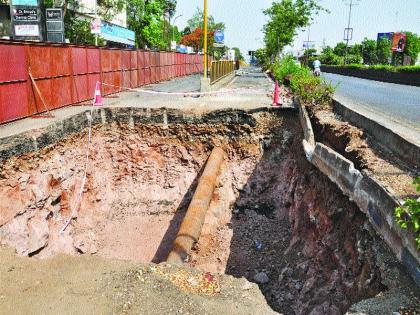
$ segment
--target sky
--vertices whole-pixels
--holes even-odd
[[[420,35],[420,0],[352,0],[359,3],[353,9],[351,25],[353,29],[353,42],[361,42],[365,37],[375,39],[378,32],[389,32],[405,30],[413,31]],[[230,47],[239,47],[244,56],[248,51],[263,47],[263,34],[262,29],[267,20],[262,11],[271,5],[272,0],[208,0],[209,14],[213,15],[216,21],[224,22],[226,26],[225,35],[225,44]],[[322,13],[315,17],[310,29],[310,41],[314,41],[317,47],[322,47],[325,39],[325,45],[335,46],[336,42],[343,41],[344,29],[347,25],[349,8],[343,0],[320,0],[321,5],[330,10],[330,14]],[[176,15],[183,14],[175,22],[182,29],[186,26],[186,22],[194,13],[198,7],[202,9],[204,0],[177,0],[177,10]],[[299,32],[292,47],[285,48],[289,51],[302,49],[303,43],[308,37],[308,29]]]

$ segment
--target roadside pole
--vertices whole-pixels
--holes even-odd
[[[204,0],[204,10],[203,15],[204,13],[203,24],[204,37],[203,52],[203,63],[204,67],[203,72],[203,77],[200,78],[200,91],[203,92],[209,92],[210,90],[210,80],[208,77],[208,23],[208,0]]]
[[[203,47],[204,57],[204,76],[205,80],[207,78],[208,64],[208,51],[207,53],[208,47],[207,43],[208,23],[207,19],[208,13],[208,0],[204,0],[204,25],[203,29],[204,33],[204,43]]]
[[[95,0],[95,24],[96,22],[98,17],[97,14],[97,0]],[[95,33],[95,46],[98,46],[98,33]]]

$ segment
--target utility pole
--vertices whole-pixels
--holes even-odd
[[[307,66],[309,66],[309,50],[312,42],[313,44],[313,41],[310,41],[310,30],[312,23],[308,25],[308,34],[307,41],[304,41],[304,48],[306,48],[306,58]],[[306,46],[305,44],[306,42]]]
[[[207,78],[208,62],[208,58],[207,53],[208,55],[207,49],[208,51],[207,43],[208,23],[207,18],[208,20],[208,0],[204,0],[204,24],[203,28],[204,36],[204,43],[203,47],[204,57],[204,76],[205,80]]]
[[[175,33],[175,23],[178,18],[184,15],[181,14],[177,16],[176,16],[173,21],[172,32],[172,41],[175,41],[175,35],[174,37]]]
[[[350,0],[350,2],[347,2],[346,6],[347,5],[349,6],[349,10],[348,25],[344,33],[344,39],[346,42],[346,47],[345,52],[344,63],[347,64],[348,46],[350,40],[352,40],[353,30],[354,29],[350,28],[351,22],[351,18],[352,10],[353,6],[356,6],[360,0]]]
[[[95,0],[95,8],[94,6],[95,12],[95,22],[96,24],[98,19],[97,10],[97,0]],[[98,46],[98,33],[95,33],[95,46]]]

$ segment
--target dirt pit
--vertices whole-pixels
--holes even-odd
[[[258,283],[268,303],[274,310],[288,314],[342,314],[356,302],[374,296],[383,291],[402,290],[413,293],[412,303],[417,301],[412,282],[373,231],[363,213],[324,176],[307,162],[301,148],[302,137],[297,114],[290,111],[261,110],[253,113],[238,111],[213,112],[186,123],[159,124],[155,123],[129,125],[112,123],[94,127],[87,179],[77,215],[66,229],[60,233],[78,202],[78,192],[83,180],[87,131],[72,135],[38,152],[7,160],[1,168],[0,193],[1,202],[0,241],[2,245],[14,247],[19,255],[46,258],[61,253],[76,255],[89,255],[157,263],[165,260],[193,193],[206,160],[214,146],[224,147],[226,157],[201,236],[187,262],[190,266],[206,271],[225,273]],[[397,312],[400,305],[393,305]]]

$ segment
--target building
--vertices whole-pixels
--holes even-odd
[[[33,40],[37,41],[41,40],[51,39],[51,37],[47,37],[46,16],[46,10],[43,5],[43,0],[0,0],[0,37],[8,39]],[[82,19],[91,22],[96,21],[100,21],[98,29],[98,37],[104,39],[107,46],[118,47],[134,47],[135,43],[135,33],[127,29],[127,21],[126,10],[124,9],[119,12],[109,21],[103,20],[99,15],[97,10],[97,0],[79,0],[77,7],[73,7],[69,4],[68,10],[74,11],[78,19]],[[62,4],[63,0],[56,0],[54,3],[58,9]],[[26,31],[21,32],[22,29]]]

